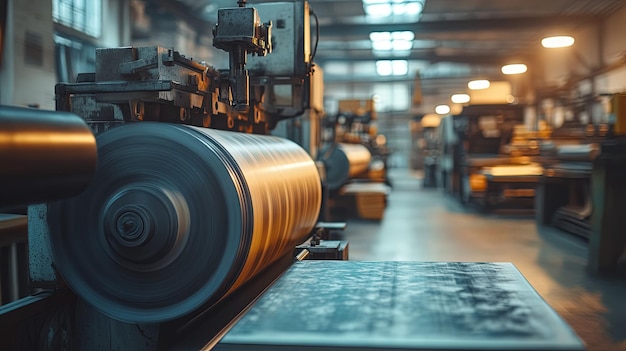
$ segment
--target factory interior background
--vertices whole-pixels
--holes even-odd
[[[298,142],[327,176],[320,215],[324,222],[346,222],[345,229],[332,231],[324,240],[348,242],[345,257],[352,261],[463,262],[511,262],[542,298],[578,336],[587,350],[626,350],[626,222],[623,203],[626,192],[626,0],[309,0],[311,14],[304,22],[305,42],[280,37],[285,23],[273,21],[273,54],[304,45],[305,62],[310,57],[306,108],[280,111],[286,116],[266,133]],[[214,46],[219,9],[237,7],[236,0],[0,0],[0,105],[42,110],[60,109],[58,83],[79,84],[78,74],[96,72],[107,64],[96,57],[96,48],[143,47],[160,46],[217,69],[234,70],[228,50]],[[0,310],[4,324],[22,320],[10,305],[32,293],[28,270],[30,230],[34,230],[31,209],[1,201],[0,206],[0,263]],[[272,86],[271,103],[295,106],[299,102],[292,78]],[[0,127],[0,156],[0,183],[12,179],[9,145]],[[213,128],[250,132],[254,128],[229,119],[222,127],[215,118],[203,121]],[[248,57],[249,84],[255,85],[254,69],[263,57]],[[3,332],[0,349],[12,349],[15,345]],[[273,3],[267,0],[249,0],[247,7]],[[284,55],[276,58],[277,66],[290,64]],[[2,191],[9,193],[10,184],[2,184]],[[556,37],[567,42],[549,42]]]

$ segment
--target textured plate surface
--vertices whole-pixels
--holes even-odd
[[[511,263],[403,262],[301,261],[295,264],[268,290],[222,340],[215,350],[390,350],[584,350],[583,345],[573,332],[541,298]]]

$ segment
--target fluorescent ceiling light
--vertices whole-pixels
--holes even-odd
[[[392,8],[390,4],[372,4],[370,5],[365,5],[365,11],[368,16],[373,17],[389,17],[393,12]]]
[[[435,112],[440,115],[444,115],[449,113],[450,111],[450,107],[447,105],[437,105],[435,108]]]
[[[423,3],[419,2],[410,2],[405,5],[405,14],[409,15],[416,16],[421,14],[423,9]]]
[[[393,14],[396,15],[401,15],[405,14],[405,8],[404,4],[393,4],[392,6]]]
[[[408,51],[412,49],[413,45],[412,41],[400,41],[396,40],[392,42],[392,46],[394,51]]]
[[[413,32],[411,31],[398,31],[394,32],[391,32],[391,38],[394,40],[407,41],[411,41],[413,40],[415,36]]]
[[[390,32],[371,32],[369,36],[371,41],[373,42],[378,41],[391,41],[392,37],[392,36]]]
[[[406,75],[408,72],[408,61],[406,60],[394,60],[392,61],[393,73],[394,75],[399,76]]]
[[[402,52],[407,55],[413,46],[414,33],[410,31],[398,31],[396,32],[374,32],[370,33],[370,39],[372,43],[372,48],[374,52],[379,51],[393,51],[397,53]]]
[[[574,44],[575,40],[573,37],[569,36],[555,36],[551,37],[547,37],[543,39],[542,40],[542,46],[546,48],[559,48],[572,46]]]
[[[507,75],[511,75],[525,73],[527,70],[527,66],[524,64],[510,64],[502,66],[501,70],[503,74]]]
[[[394,49],[393,43],[390,41],[376,41],[372,42],[372,49],[375,51],[390,51]]]
[[[381,76],[402,76],[408,73],[408,60],[380,60],[376,62],[376,67],[377,73]]]
[[[453,103],[457,103],[459,104],[464,103],[468,103],[470,100],[470,96],[467,94],[455,94],[451,96],[451,100]]]
[[[489,88],[490,84],[491,83],[487,80],[473,80],[468,83],[468,88],[471,90],[480,90]]]
[[[378,75],[383,76],[388,76],[392,75],[393,71],[392,64],[390,60],[378,60],[380,61],[376,61],[376,70]]]
[[[405,17],[407,16],[420,18],[423,9],[425,0],[362,0],[364,9],[367,16],[372,17],[379,17],[400,16]]]

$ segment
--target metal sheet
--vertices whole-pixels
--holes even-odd
[[[316,167],[306,152],[293,142],[280,138],[229,132],[171,124],[142,122],[115,128],[98,136],[99,165],[94,182],[81,196],[49,207],[50,241],[56,264],[65,279],[75,292],[104,313],[116,319],[132,322],[157,322],[181,317],[201,307],[210,305],[235,289],[303,240],[317,221],[321,199],[321,186]]]
[[[512,264],[506,263],[309,261],[303,261],[294,264],[256,303],[219,343],[214,350],[473,350],[584,350],[583,345],[574,333],[540,297]]]
[[[69,113],[4,106],[0,106],[0,207],[45,202],[76,195],[87,186],[95,171],[97,158],[95,137],[85,123],[77,116]]]

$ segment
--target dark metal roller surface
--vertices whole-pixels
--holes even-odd
[[[128,322],[157,322],[177,318],[215,302],[252,277],[304,239],[316,222],[321,199],[320,181],[315,165],[306,152],[294,143],[284,139],[213,130],[177,125],[144,122],[115,128],[98,137],[99,165],[94,181],[79,197],[49,206],[49,220],[51,224],[51,245],[56,263],[67,282],[77,294],[111,317]]]
[[[91,131],[82,119],[75,115],[68,113],[4,106],[0,106],[0,207],[45,202],[75,195],[84,189],[92,178],[96,168],[97,158],[96,140]]]
[[[351,178],[367,170],[371,159],[371,154],[367,148],[360,144],[349,144],[339,143],[326,159],[326,167],[327,183],[330,190],[337,190]]]

